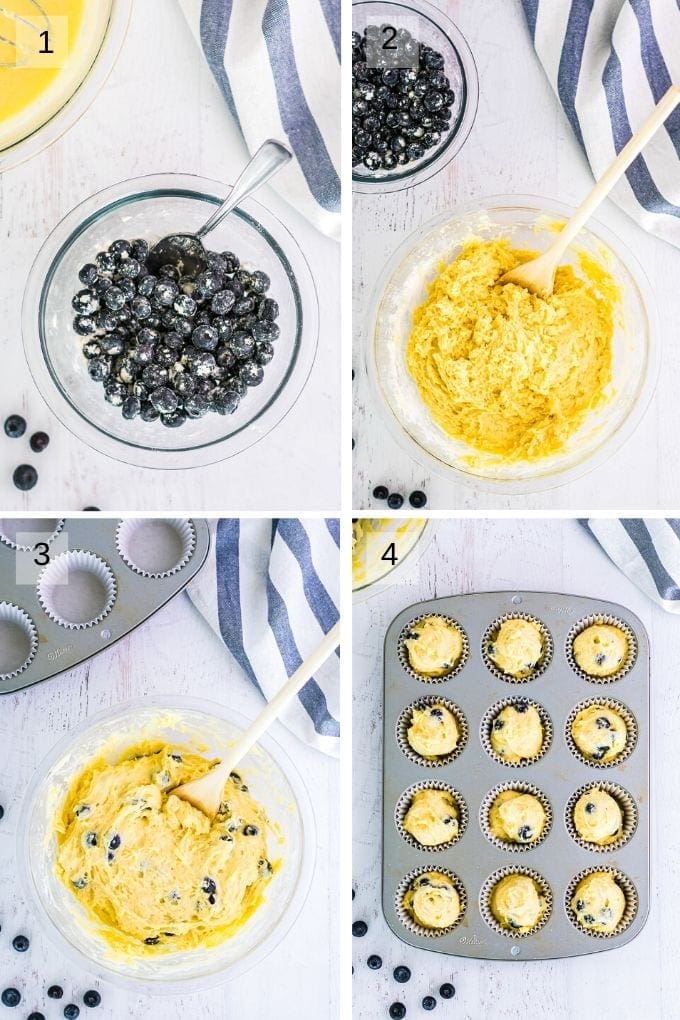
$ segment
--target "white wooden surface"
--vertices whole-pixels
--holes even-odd
[[[670,504],[680,496],[680,486],[672,455],[680,422],[680,406],[675,396],[680,365],[680,350],[676,342],[680,297],[676,282],[680,273],[680,251],[644,232],[608,200],[596,217],[610,227],[636,255],[648,275],[659,306],[663,364],[653,404],[635,434],[609,463],[574,483],[528,497],[503,497],[424,473],[424,469],[406,455],[387,432],[371,400],[363,366],[363,341],[367,332],[368,305],[376,280],[386,261],[407,235],[441,211],[495,194],[532,194],[577,205],[594,184],[590,170],[531,46],[520,3],[503,0],[433,0],[450,14],[465,36],[473,52],[480,78],[480,101],[476,121],[465,145],[449,166],[426,183],[396,194],[377,197],[354,194],[354,364],[357,376],[354,386],[354,510],[372,506],[371,489],[380,482],[407,495],[414,489],[425,489],[433,512],[446,512],[454,508],[566,509],[656,506]]]
[[[322,1020],[338,1016],[338,817],[333,807],[338,797],[338,763],[302,744],[277,723],[272,731],[299,768],[311,796],[317,824],[317,859],[310,895],[296,923],[270,957],[237,981],[191,996],[143,996],[98,981],[70,963],[47,940],[21,892],[17,878],[15,840],[23,794],[37,764],[63,734],[86,717],[115,704],[143,695],[190,695],[224,703],[253,719],[263,702],[230,658],[228,652],[183,592],[145,624],[107,651],[68,673],[18,693],[0,698],[0,802],[6,810],[0,825],[0,987],[15,986],[25,995],[16,1020],[39,1008],[49,1020],[62,1016],[63,1005],[73,1000],[81,1006],[81,1013],[104,1020],[185,1020],[192,1017],[221,1020],[228,1016],[275,1020],[294,1015],[302,1020]],[[82,1006],[82,993],[91,986],[101,989],[102,1006],[92,1012]],[[32,943],[26,955],[15,953],[10,943],[17,933],[26,934]],[[66,994],[60,1004],[46,999],[46,988],[54,982],[63,985]]]
[[[52,436],[49,449],[36,457],[28,447],[28,433],[21,441],[9,441],[0,431],[0,504],[3,508],[80,510],[92,504],[103,509],[280,510],[300,508],[302,501],[307,509],[336,509],[339,504],[339,245],[321,235],[267,187],[257,196],[288,224],[313,270],[319,295],[321,324],[318,355],[305,391],[287,417],[262,442],[231,460],[202,469],[168,472],[134,469],[100,455],[73,437],[49,412],[30,376],[21,345],[20,310],[26,275],[44,239],[62,217],[86,197],[118,181],[156,172],[187,172],[230,183],[248,158],[245,147],[176,0],[136,0],[126,42],[106,86],[82,119],[59,141],[31,161],[0,175],[0,353],[3,365],[0,381],[0,420],[17,411],[27,418],[31,432],[42,428]],[[14,488],[11,475],[16,465],[33,462],[40,474],[39,484],[27,495]]]
[[[420,1000],[447,979],[457,987],[454,1002],[439,1001],[434,1016],[462,1020],[571,1020],[576,1017],[610,1020],[674,1020],[680,1016],[680,974],[677,963],[674,899],[677,890],[680,831],[675,734],[680,726],[680,706],[677,695],[677,665],[680,655],[680,620],[656,607],[618,571],[587,533],[573,520],[482,519],[436,522],[436,535],[411,576],[355,608],[353,673],[355,706],[353,735],[354,801],[353,917],[368,922],[368,935],[353,939],[355,1020],[377,1020],[396,999],[407,1005],[408,1015],[422,1016]],[[412,948],[400,942],[387,927],[380,908],[382,704],[382,642],[389,623],[401,609],[418,600],[452,594],[512,588],[571,592],[618,601],[640,616],[650,635],[652,670],[652,890],[650,918],[641,934],[625,948],[572,960],[527,963],[466,961]],[[399,985],[392,979],[393,966],[404,963],[413,971],[409,984]],[[370,953],[382,955],[385,964],[379,972],[370,971],[364,962]]]

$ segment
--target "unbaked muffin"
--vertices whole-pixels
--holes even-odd
[[[595,787],[582,793],[574,806],[573,817],[573,824],[579,836],[586,841],[595,845],[604,846],[615,842],[621,837],[623,829],[623,811],[618,801],[606,791]]]
[[[612,761],[622,753],[626,745],[628,734],[625,720],[617,711],[605,705],[591,705],[578,712],[571,726],[571,733],[575,744],[585,757],[594,761]]]
[[[461,736],[459,726],[455,716],[444,703],[436,703],[420,708],[413,708],[411,715],[411,721],[406,733],[409,746],[418,754],[430,760],[435,760],[440,757],[444,757],[456,749]]]
[[[540,628],[532,621],[514,618],[503,622],[487,646],[487,654],[497,667],[505,674],[518,679],[528,677],[533,673],[545,653],[543,637]]]
[[[459,662],[463,652],[463,634],[456,625],[440,616],[432,615],[419,620],[412,625],[404,642],[407,652],[409,662],[414,671],[421,675],[434,678],[443,676],[450,672]]]
[[[544,916],[547,908],[546,900],[538,884],[531,876],[523,874],[511,874],[498,881],[492,889],[489,903],[492,914],[502,927],[518,934],[530,932],[538,925]]]
[[[544,740],[544,727],[537,709],[526,700],[521,699],[511,705],[505,706],[493,719],[490,732],[490,742],[494,751],[506,761],[514,763],[533,758],[541,752]]]
[[[458,920],[461,910],[460,896],[451,877],[443,872],[431,871],[417,876],[411,883],[404,894],[403,903],[404,908],[418,924],[430,929],[447,929]]]
[[[606,624],[594,624],[581,631],[573,640],[573,653],[576,664],[588,675],[595,677],[608,677],[618,672],[626,662],[629,651],[627,634],[617,626]]]
[[[536,795],[515,790],[504,790],[497,795],[489,809],[489,829],[492,835],[501,841],[523,844],[530,844],[540,839],[546,824],[546,813],[543,805]]]
[[[427,788],[415,792],[403,820],[403,827],[420,845],[431,847],[437,846],[453,841],[459,835],[459,812],[453,796],[446,790]]]
[[[606,933],[611,933],[618,927],[626,908],[625,894],[611,873],[606,871],[595,871],[586,876],[578,883],[571,901],[571,905],[580,926],[588,931]]]

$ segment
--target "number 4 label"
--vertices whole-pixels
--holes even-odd
[[[393,565],[397,562],[398,558],[396,552],[395,543],[393,542],[388,545],[381,558],[384,561],[389,562]]]

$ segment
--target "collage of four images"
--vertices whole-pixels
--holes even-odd
[[[680,1020],[673,909],[680,828],[673,761],[678,715],[673,679],[680,652],[680,486],[676,464],[680,247],[680,7],[671,0],[54,0],[6,0],[0,7],[0,339],[7,363],[0,386],[0,1018],[180,1020],[184,1016],[356,1020],[434,1016],[483,1020],[602,1018]]]

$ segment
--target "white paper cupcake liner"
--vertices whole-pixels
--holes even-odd
[[[546,670],[553,656],[553,642],[552,637],[547,627],[539,618],[527,613],[516,612],[505,614],[495,619],[486,629],[482,637],[481,652],[484,663],[493,675],[505,682],[515,684],[523,684],[533,681]],[[502,671],[491,658],[488,652],[488,646],[497,634],[502,624],[512,619],[521,619],[536,625],[542,635],[543,649],[542,655],[536,666],[527,677],[515,677]]]
[[[184,568],[194,553],[196,542],[196,531],[192,521],[184,519],[125,519],[120,522],[116,530],[115,540],[118,553],[125,564],[137,574],[146,578],[160,579],[172,576]],[[162,569],[152,569],[151,563],[144,564],[139,562],[140,556],[131,549],[135,541],[146,530],[150,530],[160,523],[164,529],[171,529],[179,541],[180,547],[179,555],[175,555],[173,550],[168,550],[164,561],[170,564]],[[158,535],[159,544],[163,543],[163,537]]]
[[[467,805],[461,793],[447,783],[436,781],[422,781],[412,785],[402,793],[397,802],[395,809],[395,824],[398,831],[403,840],[414,849],[427,853],[437,853],[449,849],[459,842],[466,830],[469,819],[469,813]],[[458,812],[458,834],[452,839],[442,844],[434,846],[429,846],[422,844],[404,829],[404,819],[414,795],[418,792],[427,789],[442,790],[450,793]]]
[[[435,684],[447,681],[457,675],[464,668],[469,656],[469,642],[466,634],[459,622],[452,617],[441,613],[431,612],[433,613],[425,613],[413,618],[402,630],[397,640],[398,644],[397,650],[399,661],[402,667],[411,677],[420,682]],[[436,617],[444,620],[453,626],[460,632],[462,639],[462,650],[459,660],[449,671],[441,676],[432,677],[418,672],[412,667],[409,660],[408,651],[404,642],[413,626],[422,620],[430,617]]]
[[[480,826],[486,838],[496,847],[504,852],[517,853],[522,853],[530,851],[541,845],[550,833],[553,821],[553,814],[551,805],[545,793],[533,784],[524,782],[510,781],[495,786],[486,794],[481,803],[479,816]],[[498,795],[509,790],[524,794],[531,794],[539,800],[545,812],[546,818],[543,832],[537,840],[529,843],[519,843],[511,841],[504,841],[493,834],[490,827],[489,814],[491,808]]]
[[[22,520],[22,532],[37,533],[42,531],[41,525],[50,524],[51,530],[45,530],[45,535],[39,540],[50,545],[61,532],[65,524],[65,519],[28,519]],[[2,526],[0,526],[0,542],[12,549],[22,552],[30,552],[34,547],[18,543],[2,532]]]
[[[35,656],[38,645],[38,637],[36,628],[30,616],[19,607],[11,603],[3,601],[0,605],[0,634],[5,634],[5,638],[0,644],[0,681],[7,681],[21,674],[30,664]],[[11,638],[7,641],[7,635],[14,635],[20,644],[26,647],[25,655],[20,647],[13,647],[14,643]]]
[[[565,907],[568,918],[574,927],[580,932],[591,938],[602,939],[610,939],[622,934],[631,925],[637,914],[639,900],[635,886],[628,876],[619,869],[611,866],[595,866],[584,870],[572,878],[567,888],[565,896]],[[618,925],[610,932],[601,932],[590,930],[579,923],[571,903],[577,887],[582,880],[595,872],[606,872],[612,875],[624,894],[626,902],[624,913]]]
[[[436,768],[451,764],[461,755],[467,744],[469,736],[469,729],[467,721],[461,709],[449,699],[433,695],[422,697],[405,708],[401,713],[397,722],[396,731],[396,741],[403,754],[414,764],[428,768]],[[409,744],[407,732],[412,720],[412,713],[414,709],[420,709],[437,704],[443,704],[452,714],[456,720],[460,734],[458,743],[455,749],[447,754],[433,759],[427,758],[417,753]]]
[[[605,614],[595,614],[584,618],[575,623],[568,633],[565,648],[567,659],[572,670],[582,679],[590,683],[601,684],[609,684],[619,680],[628,673],[636,661],[638,648],[636,636],[630,626],[618,617]],[[594,624],[604,624],[614,626],[623,631],[626,636],[628,644],[628,655],[625,662],[615,673],[603,677],[599,677],[589,674],[578,665],[574,657],[573,648],[573,643],[576,637],[583,631]]]
[[[547,752],[551,744],[553,736],[553,727],[551,719],[546,710],[542,705],[530,698],[517,696],[507,698],[497,702],[488,709],[483,715],[480,727],[480,739],[486,751],[494,761],[508,768],[523,768],[540,760]],[[518,701],[526,702],[537,710],[543,726],[543,743],[539,752],[530,758],[523,759],[518,762],[512,762],[505,759],[494,750],[490,740],[491,727],[496,716],[507,706],[516,705]]]
[[[628,758],[636,746],[638,733],[637,721],[631,711],[620,701],[610,698],[590,698],[579,703],[573,708],[567,719],[565,727],[565,739],[572,754],[580,761],[591,768],[604,769],[611,768],[619,765]],[[614,758],[608,761],[598,761],[588,757],[577,747],[572,734],[572,725],[579,712],[594,705],[610,708],[620,714],[626,724],[627,734],[626,744],[622,752]]]
[[[514,939],[528,939],[538,933],[547,923],[552,913],[553,905],[553,896],[551,887],[545,878],[539,873],[533,869],[517,865],[505,867],[496,871],[485,880],[480,891],[479,903],[481,915],[488,926],[497,933],[507,938]],[[540,920],[530,931],[520,932],[504,927],[496,918],[492,912],[490,902],[494,887],[504,878],[513,874],[526,876],[532,878],[536,883],[546,903],[546,908]]]
[[[568,800],[565,811],[565,824],[570,835],[577,844],[590,852],[597,853],[610,853],[618,851],[630,841],[637,829],[638,817],[637,807],[631,794],[618,784],[605,781],[585,784],[575,791]],[[575,805],[582,795],[593,790],[600,790],[606,792],[615,799],[621,808],[623,816],[622,831],[618,839],[604,845],[590,842],[583,838],[576,829],[573,818]]]
[[[107,563],[98,556],[90,552],[82,550],[70,550],[54,558],[39,574],[37,584],[37,595],[41,606],[48,617],[60,626],[70,630],[81,630],[97,625],[110,613],[116,599],[117,587],[115,576]],[[84,614],[86,619],[67,619],[64,614],[61,592],[68,587],[70,573],[87,573],[98,579],[102,588],[101,596],[91,607],[91,615]]]
[[[436,939],[453,931],[463,922],[467,909],[468,903],[466,890],[460,879],[452,870],[434,863],[421,866],[410,871],[400,882],[395,893],[395,910],[400,921],[406,928],[414,934],[431,939]],[[432,871],[436,871],[446,875],[451,879],[460,899],[460,913],[455,923],[445,928],[437,929],[425,927],[417,922],[404,906],[403,899],[406,892],[412,881],[420,875]]]

